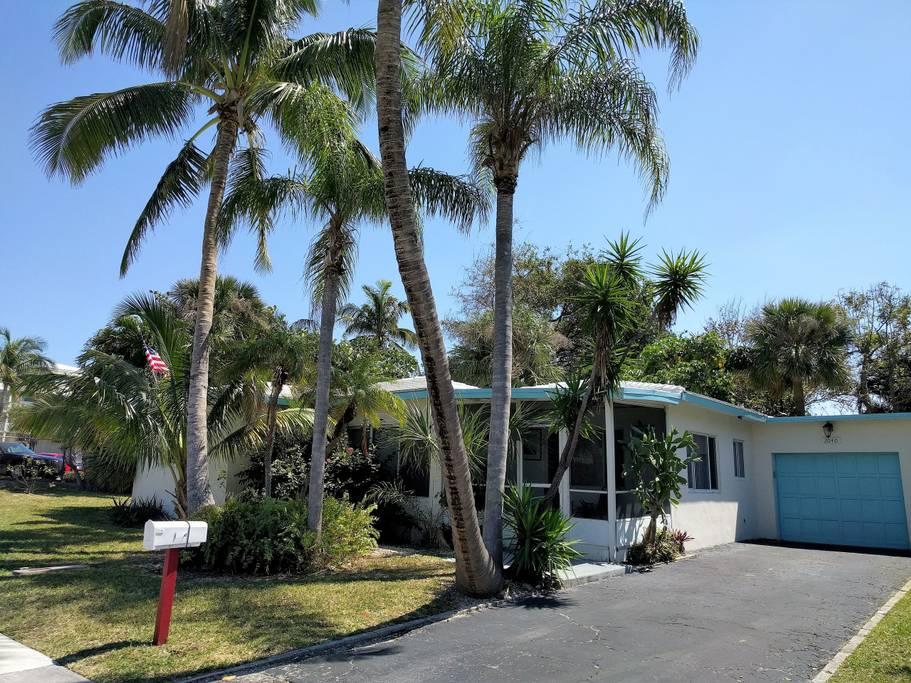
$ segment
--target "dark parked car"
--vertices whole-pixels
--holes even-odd
[[[31,460],[37,462],[47,465],[55,471],[58,475],[62,475],[64,471],[64,465],[63,458],[52,455],[39,455],[23,444],[19,442],[0,442],[0,473],[7,473],[9,468],[19,464],[25,459]]]

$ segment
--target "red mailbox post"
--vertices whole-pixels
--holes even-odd
[[[144,528],[144,550],[165,550],[163,571],[153,639],[153,644],[159,646],[167,642],[175,592],[180,549],[196,547],[205,542],[207,534],[207,526],[205,522],[189,521],[177,521],[157,522],[148,520]]]

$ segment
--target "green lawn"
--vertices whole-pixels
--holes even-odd
[[[419,555],[364,559],[345,571],[300,578],[247,579],[180,572],[169,641],[163,648],[150,646],[160,580],[161,555],[141,552],[141,530],[126,530],[112,525],[108,519],[109,497],[59,489],[31,495],[0,489],[0,632],[55,658],[58,662],[98,682],[167,679],[231,665],[397,621],[440,612],[460,602],[453,588],[453,564],[436,557]],[[13,568],[85,563],[90,568],[42,575],[13,577]]]
[[[860,681],[911,681],[911,594],[907,594],[889,612],[862,643],[845,661],[830,681],[842,683],[852,683]]]

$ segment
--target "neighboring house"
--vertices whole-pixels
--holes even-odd
[[[623,473],[633,428],[652,427],[660,433],[675,427],[693,433],[703,460],[688,467],[681,503],[670,511],[668,524],[693,536],[687,547],[693,549],[739,540],[763,538],[802,542],[908,549],[911,501],[903,492],[911,489],[911,414],[841,415],[773,418],[748,409],[686,391],[678,386],[625,381],[611,408],[597,411],[598,438],[581,442],[570,471],[561,484],[558,504],[575,524],[573,535],[588,558],[621,561],[629,545],[640,537],[647,522]],[[546,490],[567,434],[551,434],[543,417],[541,423],[526,430],[509,465],[508,481]],[[392,421],[371,433],[384,474],[390,478],[398,472],[423,508],[438,512],[443,478],[438,462],[422,473],[400,468]],[[412,378],[384,385],[407,401],[427,401],[425,378]],[[134,485],[134,496],[164,495],[161,475],[140,471]],[[545,406],[554,386],[513,388],[513,400]],[[491,390],[457,384],[456,397],[467,404],[489,403]],[[213,464],[213,485],[219,501],[232,489],[232,476],[218,478]],[[246,466],[233,463],[228,475]]]

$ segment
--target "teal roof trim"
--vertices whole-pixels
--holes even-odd
[[[769,418],[763,414],[740,406],[687,391],[683,391],[682,401],[703,407],[750,421],[759,422],[766,422]]]
[[[768,417],[766,422],[773,423],[790,423],[823,422],[830,421],[834,422],[843,421],[878,421],[911,420],[911,413],[905,412],[897,413],[878,413],[856,414],[828,415],[787,416],[775,417]]]

